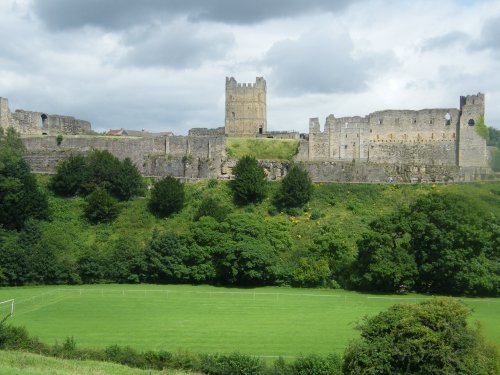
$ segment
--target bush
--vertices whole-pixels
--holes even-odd
[[[56,174],[51,179],[49,186],[56,194],[63,196],[73,196],[80,193],[83,185],[88,181],[90,177],[88,172],[86,158],[80,154],[74,154],[59,164],[56,170]]]
[[[291,366],[291,375],[308,375],[312,374],[317,375],[342,375],[342,362],[339,356],[332,355],[325,357],[321,357],[317,355],[310,355],[298,358]]]
[[[312,182],[307,171],[304,170],[294,165],[283,179],[280,188],[280,189],[275,198],[275,202],[279,207],[288,208],[300,208],[311,199],[313,188]]]
[[[219,223],[225,220],[231,209],[227,206],[222,204],[221,201],[212,197],[205,197],[202,201],[198,209],[194,219],[197,220],[204,216],[209,216],[215,218]]]
[[[235,178],[231,183],[231,187],[233,192],[234,198],[236,203],[242,205],[250,203],[260,202],[264,198],[266,190],[266,176],[263,168],[259,166],[257,161],[255,158],[248,156],[243,156],[237,163],[233,170]]]
[[[184,185],[179,181],[173,177],[167,176],[154,184],[153,188],[151,191],[151,197],[148,203],[149,210],[158,217],[167,217],[183,209],[185,194],[184,189]]]
[[[233,353],[226,355],[205,355],[202,360],[201,370],[210,375],[245,375],[262,374],[264,367],[264,365],[260,359],[238,353]]]
[[[492,152],[491,156],[490,165],[494,172],[500,172],[500,147],[496,147]]]
[[[361,339],[352,343],[345,351],[343,368],[344,374],[467,374],[497,374],[499,369],[497,364],[498,354],[495,348],[485,343],[478,331],[471,330],[466,323],[470,310],[459,302],[451,299],[435,299],[418,304],[408,305],[395,305],[371,318],[367,318],[361,326]]]
[[[98,188],[88,196],[85,200],[84,215],[90,223],[95,224],[105,222],[110,222],[116,219],[119,213],[119,208],[117,203],[115,199],[105,190]]]

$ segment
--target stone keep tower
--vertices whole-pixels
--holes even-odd
[[[475,125],[484,114],[485,102],[485,96],[481,92],[476,95],[460,96],[460,117],[458,143],[458,165],[463,167],[474,166],[487,166],[488,154],[486,142],[476,131]]]
[[[266,81],[261,77],[257,77],[255,83],[239,83],[232,77],[230,78],[226,77],[226,96],[225,129],[225,134],[229,136],[253,136],[267,132],[266,95]]]

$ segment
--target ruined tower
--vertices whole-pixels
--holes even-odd
[[[0,97],[0,127],[4,128],[4,129],[8,127],[9,125],[9,121],[10,113],[9,109],[8,100],[5,98]]]
[[[226,101],[225,124],[225,134],[229,136],[253,136],[267,132],[266,95],[266,81],[261,77],[257,77],[255,83],[239,83],[232,77],[230,78],[226,77]]]
[[[485,140],[476,132],[475,125],[483,115],[484,117],[485,99],[484,94],[480,93],[476,95],[460,96],[460,119],[458,137],[458,165],[465,167],[470,166],[487,166],[487,148]]]

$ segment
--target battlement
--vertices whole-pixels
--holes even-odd
[[[477,95],[473,95],[461,96],[460,99],[460,107],[461,111],[462,109],[465,105],[475,105],[484,106],[485,101],[485,97],[483,93],[478,93]]]
[[[261,77],[256,77],[255,83],[239,83],[232,77],[226,77],[226,102],[225,125],[225,133],[229,136],[252,136],[267,133],[266,87],[266,81]]]

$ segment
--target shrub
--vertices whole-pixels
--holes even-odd
[[[219,223],[225,220],[231,209],[227,206],[223,205],[219,200],[212,197],[205,197],[202,201],[199,207],[195,216],[195,220],[199,220],[203,216],[209,216],[215,218]]]
[[[89,176],[85,157],[79,154],[72,155],[57,166],[56,173],[51,179],[49,186],[56,194],[63,196],[72,196],[80,193],[83,185],[89,180]]]
[[[104,222],[110,222],[114,220],[118,216],[119,212],[119,208],[117,203],[115,199],[105,190],[98,188],[88,196],[85,200],[84,215],[89,222],[93,224]]]
[[[232,353],[227,355],[205,355],[202,359],[201,370],[210,375],[245,375],[262,374],[264,367],[264,365],[260,359],[238,353]]]
[[[313,188],[312,182],[307,171],[304,170],[296,166],[293,166],[287,175],[283,178],[280,189],[275,198],[275,201],[278,206],[288,208],[300,208],[311,199]]]
[[[60,134],[58,134],[56,138],[57,147],[58,146],[60,146],[63,140],[63,136]]]
[[[250,203],[260,202],[264,198],[266,189],[266,177],[263,168],[259,166],[257,161],[255,158],[248,156],[243,156],[237,163],[233,170],[235,178],[231,183],[231,187],[233,192],[234,198],[236,203],[242,205]]]
[[[158,217],[167,217],[181,210],[183,207],[185,195],[184,190],[184,185],[174,177],[168,176],[155,183],[151,193],[151,197],[148,203],[149,210]]]
[[[345,352],[343,370],[345,374],[494,374],[498,373],[498,353],[495,348],[485,343],[479,332],[470,329],[467,324],[467,318],[470,312],[462,303],[451,299],[434,299],[419,304],[407,305],[395,305],[371,318],[367,318],[361,326],[361,339],[351,343]]]
[[[291,369],[291,374],[296,375],[308,375],[312,374],[317,375],[342,375],[342,362],[339,356],[331,355],[327,357],[323,357],[316,355],[309,355],[304,357],[300,357],[292,364]]]

